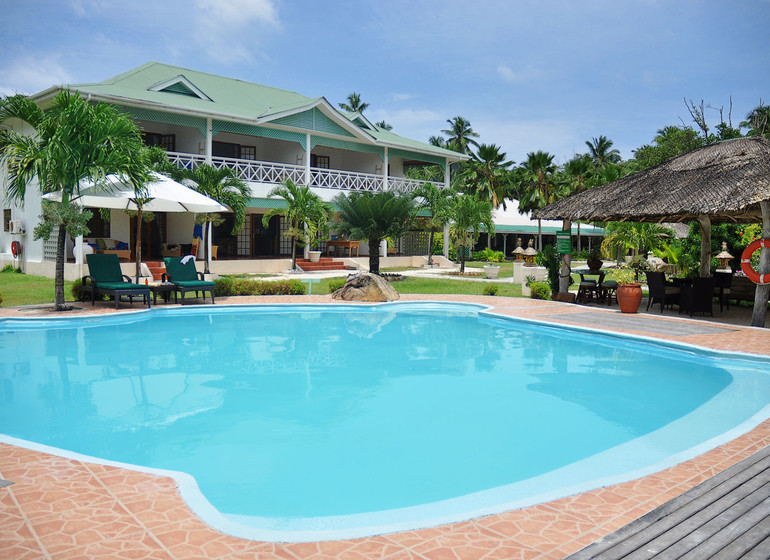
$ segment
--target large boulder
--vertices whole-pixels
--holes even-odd
[[[332,298],[337,300],[371,302],[381,302],[399,300],[399,295],[389,282],[378,275],[369,273],[359,273],[348,277],[346,284],[341,288],[332,294]]]

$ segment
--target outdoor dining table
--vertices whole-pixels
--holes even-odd
[[[599,302],[602,298],[602,291],[601,286],[604,280],[606,274],[604,270],[595,271],[583,269],[577,269],[572,271],[580,276],[580,282],[577,297],[578,300],[582,299],[582,301],[585,305],[590,300],[594,299]],[[597,277],[596,279],[590,277]]]

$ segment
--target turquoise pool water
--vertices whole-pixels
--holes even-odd
[[[243,536],[253,536],[244,526],[255,528],[258,538],[295,531],[311,538],[348,536],[418,526],[502,510],[534,500],[561,495],[672,460],[746,424],[764,419],[770,396],[770,369],[767,360],[724,356],[616,336],[607,336],[507,319],[483,313],[479,307],[456,304],[409,303],[364,307],[335,306],[213,307],[162,309],[134,315],[59,321],[0,321],[0,432],[8,436],[111,461],[191,474],[206,500],[186,492],[187,501],[215,518],[213,524]]]

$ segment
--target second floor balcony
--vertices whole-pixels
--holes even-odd
[[[309,167],[309,183],[311,187],[350,191],[375,191],[390,190],[400,192],[410,192],[428,181],[399,177],[346,171],[313,167]],[[243,159],[220,157],[211,157],[211,165],[217,168],[228,167],[235,170],[239,178],[245,181],[277,186],[288,179],[298,184],[308,184],[308,168],[302,165],[298,165]],[[167,152],[171,162],[182,168],[192,169],[206,162],[204,155],[175,152]]]

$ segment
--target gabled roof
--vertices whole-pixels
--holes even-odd
[[[75,84],[50,88],[31,97],[39,102],[44,102],[57,91],[65,87],[96,99],[115,104],[174,113],[180,113],[254,125],[262,125],[292,128],[289,117],[317,109],[336,124],[321,134],[355,140],[367,144],[382,145],[414,151],[456,161],[466,159],[464,155],[389,133],[384,133],[358,113],[352,114],[352,118],[336,109],[323,97],[311,98],[295,92],[156,62],[150,62],[101,82]],[[339,133],[333,131],[336,126]]]

